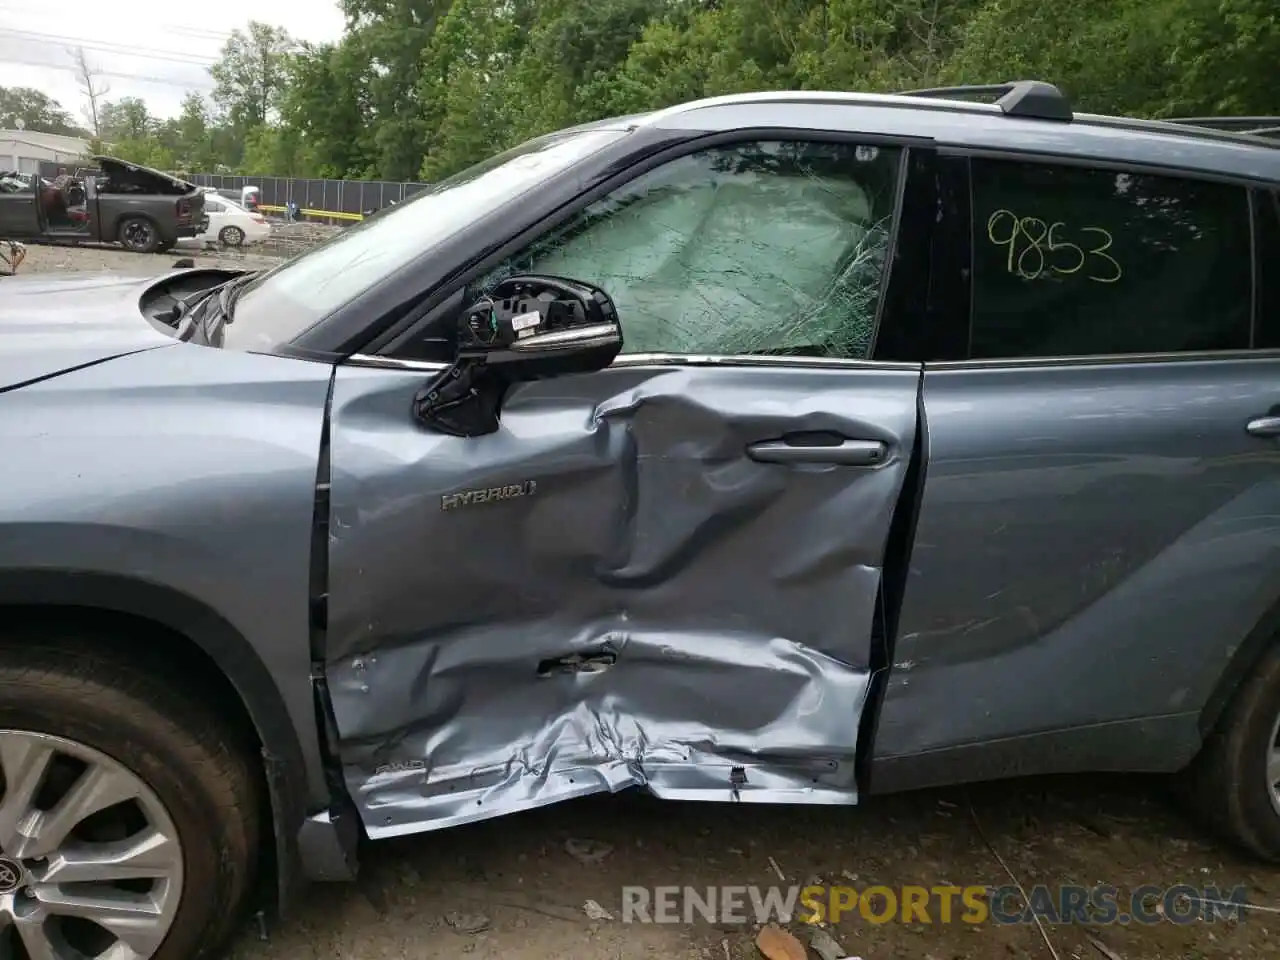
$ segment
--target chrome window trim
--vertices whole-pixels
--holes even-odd
[[[927,371],[986,369],[1014,369],[1136,364],[1208,362],[1280,359],[1280,348],[1260,350],[1240,349],[1218,351],[1172,352],[1135,354],[1116,354],[1027,358],[999,358],[928,362],[924,365]]]
[[[654,366],[714,366],[804,368],[879,371],[888,370],[911,371],[921,369],[920,362],[858,360],[838,358],[742,355],[689,355],[658,353],[622,354],[611,364],[611,368]],[[442,362],[411,360],[363,354],[352,354],[344,363],[353,366],[428,372],[437,372],[445,369],[450,365]]]
[[[402,359],[390,357],[362,354],[357,353],[350,356],[339,365],[408,371],[437,372],[447,369],[450,364],[439,362]]]
[[[766,367],[868,370],[918,370],[921,363],[893,361],[876,361],[861,359],[814,357],[649,353],[622,354],[613,362],[612,367],[663,366],[679,365],[702,366]]]

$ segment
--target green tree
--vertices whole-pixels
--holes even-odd
[[[450,0],[341,0],[341,6],[352,27],[343,43],[354,60],[365,63],[365,80],[371,112],[366,122],[366,145],[373,159],[373,173],[387,179],[409,179],[416,175],[423,158],[423,141],[428,132],[423,120],[424,106],[418,96],[423,54],[439,22],[450,10]]]
[[[239,172],[246,175],[297,177],[311,176],[315,171],[315,165],[297,131],[288,127],[260,126],[251,131],[246,138],[244,154],[239,167]]]
[[[231,123],[243,132],[266,123],[283,98],[288,77],[287,61],[296,44],[285,29],[251,20],[247,31],[233,30],[221,52],[220,59],[209,70],[215,82],[213,99],[226,113]]]
[[[50,97],[37,89],[25,87],[0,87],[0,128],[12,129],[20,127],[31,131],[74,136],[84,135],[85,131],[73,123],[71,114]]]
[[[1280,93],[1275,82],[1280,65],[1280,9],[1273,0],[1180,0],[1172,4],[1162,23],[1172,49],[1168,60],[1175,75],[1168,114],[1274,115],[1280,112]]]
[[[306,45],[290,62],[290,84],[281,108],[283,126],[297,133],[301,159],[305,157],[314,175],[337,178],[362,176],[377,165],[377,149],[369,123],[373,113],[369,61],[356,43]]]
[[[1169,65],[1168,33],[1159,27],[1171,8],[1169,0],[1065,0],[1052,7],[1025,0],[989,0],[963,28],[957,48],[944,70],[945,78],[955,82],[987,83],[1020,78],[1042,78],[1060,85],[1083,108],[1097,112],[1151,114],[1168,102],[1168,89],[1175,77]]]
[[[113,142],[105,149],[98,151],[113,157],[136,164],[166,171],[175,169],[179,166],[176,156],[153,136],[140,139],[126,139]]]
[[[188,149],[194,149],[208,140],[211,120],[208,108],[202,96],[195,92],[188,92],[183,100],[180,112],[175,122],[177,135],[181,143]]]
[[[482,0],[456,0],[446,16],[440,21],[423,56],[417,99],[420,104],[419,122],[426,156],[421,158],[420,176],[428,181],[438,179],[501,149],[515,138],[513,116],[519,106],[509,70],[522,42],[520,30],[508,11]]]
[[[1280,11],[1271,0],[1014,0],[504,0],[340,0],[349,28],[333,45],[295,44],[286,31],[259,23],[234,32],[213,69],[215,110],[192,93],[176,118],[148,123],[145,107],[123,100],[104,107],[105,130],[128,155],[155,167],[168,157],[190,169],[382,179],[439,178],[536,134],[596,118],[643,111],[705,96],[768,89],[900,90],[913,87],[1037,78],[1057,83],[1083,110],[1143,116],[1216,113],[1280,114],[1280,96],[1272,77],[1280,56]],[[38,130],[70,124],[67,114],[37,91],[0,91],[0,116]]]
[[[124,97],[117,101],[110,101],[102,104],[99,110],[100,137],[109,142],[122,140],[142,141],[155,131],[156,125],[144,100],[136,97]]]
[[[663,15],[669,7],[660,0],[543,0],[536,8],[527,42],[516,57],[512,70],[518,116],[515,132],[521,139],[575,123],[599,118],[611,112],[606,81],[619,67],[652,18]]]
[[[213,142],[214,124],[207,104],[202,96],[195,92],[190,92],[184,97],[179,115],[166,123],[159,138],[173,151],[183,169],[199,171],[211,171],[218,168],[220,161]]]

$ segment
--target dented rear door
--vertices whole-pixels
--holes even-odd
[[[857,800],[859,731],[879,662],[873,639],[889,530],[916,446],[920,365],[870,361],[876,324],[886,322],[892,289],[922,278],[888,277],[887,265],[919,262],[892,254],[905,153],[851,147],[826,168],[812,152],[751,147],[739,157],[719,153],[637,182],[630,200],[584,211],[581,229],[511,259],[467,295],[514,269],[559,273],[598,283],[615,296],[630,349],[607,370],[515,386],[505,399],[498,433],[466,439],[436,435],[409,416],[414,395],[434,370],[418,362],[339,366],[332,397],[329,582],[326,674],[344,777],[372,837],[454,825],[593,793],[639,786],[665,798],[847,804]],[[792,285],[826,270],[813,246],[850,239],[876,255],[852,265],[839,245],[830,261],[842,271],[816,327],[769,325],[753,303],[782,316],[785,283],[761,292],[767,271],[802,262],[808,273],[788,272]],[[822,177],[864,160],[884,166],[883,197],[832,193]],[[761,244],[804,244],[812,249],[788,262],[777,249],[746,264],[730,245],[676,247],[725,233],[742,245],[756,229]],[[717,301],[732,307],[732,326],[685,294],[688,282],[715,285]],[[774,184],[767,198],[755,187],[803,154],[805,183]],[[715,350],[708,337],[737,338],[734,354],[707,358]],[[841,208],[860,221],[852,233],[830,220]],[[611,221],[619,209],[660,220]],[[593,235],[594,215],[609,226],[608,243]],[[700,210],[697,232],[676,221]],[[664,203],[673,182],[682,213]],[[850,339],[827,336],[832,322]],[[839,342],[825,356],[813,344]]]

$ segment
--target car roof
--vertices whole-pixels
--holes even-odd
[[[716,130],[737,127],[821,129],[839,115],[837,130],[864,130],[869,134],[931,139],[941,147],[1019,153],[1043,153],[1136,165],[1194,170],[1218,175],[1280,182],[1280,140],[1248,132],[1248,123],[1233,123],[1210,118],[1175,121],[1146,120],[1074,112],[1058,88],[1034,80],[1001,85],[899,94],[884,94],[832,91],[788,91],[736,94],[697,100],[635,116],[617,118],[594,125]],[[960,99],[946,93],[973,90],[982,93],[1020,90],[1041,95],[1028,110],[1010,110],[1005,96],[995,103]],[[1280,118],[1253,118],[1273,136],[1280,132]],[[1245,127],[1244,131],[1224,128],[1232,125]]]

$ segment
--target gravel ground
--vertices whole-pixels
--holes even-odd
[[[191,257],[198,266],[225,266],[254,269],[273,266],[280,262],[280,258],[259,253],[243,253],[232,251],[204,251],[194,247],[181,247],[164,254],[135,254],[114,247],[84,246],[56,246],[28,245],[26,255],[18,270],[19,276],[41,273],[72,271],[112,272],[143,276],[161,274],[171,269],[176,260]]]
[[[258,269],[273,266],[288,257],[304,251],[335,234],[341,229],[318,224],[300,223],[296,224],[273,224],[271,237],[264,243],[239,250],[200,246],[189,240],[167,253],[147,255],[127,252],[117,247],[104,245],[56,246],[28,244],[26,256],[19,268],[19,275],[56,271],[108,271],[141,275],[159,274],[169,270],[177,259],[190,257],[200,266],[228,266],[238,268]]]
[[[1280,956],[1280,870],[1261,866],[1210,840],[1165,801],[1165,783],[1140,779],[1080,777],[1007,783],[874,799],[859,809],[660,803],[642,795],[596,798],[434,834],[364,845],[362,877],[354,884],[317,886],[266,941],[249,928],[232,949],[236,960],[441,960],[464,954],[504,960],[628,960],[649,956],[681,960],[743,960],[760,957],[751,923],[622,923],[620,910],[623,886],[802,885],[901,886],[1114,885],[1124,895],[1141,885],[1246,888],[1253,908],[1240,920],[1181,923],[1167,916],[1151,925],[1015,924],[944,922],[934,907],[927,921],[873,923],[854,912],[827,928],[851,958],[913,960],[1250,960]],[[164,272],[182,252],[147,257],[104,248],[31,248],[20,273],[66,270],[114,270],[140,274]],[[264,266],[326,234],[301,227],[265,252],[195,254],[198,263]],[[590,919],[587,900],[615,919]],[[789,928],[807,942],[812,929],[796,921]]]
[[[496,960],[634,960],[655,956],[683,960],[746,960],[760,957],[752,924],[695,922],[666,925],[621,922],[622,887],[833,884],[855,886],[1009,885],[1010,872],[1028,891],[1036,885],[1110,884],[1126,892],[1143,885],[1247,886],[1250,904],[1280,904],[1280,872],[1247,861],[1208,839],[1164,802],[1160,785],[1139,780],[1074,778],[1020,782],[879,798],[858,809],[663,803],[638,794],[592,799],[438,833],[365,845],[360,879],[353,885],[317,886],[302,907],[264,942],[248,931],[236,947],[235,960],[348,960],[453,958],[463,953]],[[855,914],[827,927],[847,956],[873,960],[998,960],[1002,958],[1105,960],[1241,960],[1280,956],[1280,927],[1271,913],[1252,911],[1244,919],[1182,924],[1167,919],[1150,926],[1046,925],[1044,934],[1034,925],[942,923],[936,909],[927,922],[873,924]],[[615,918],[591,920],[583,907],[591,899]],[[812,929],[796,921],[789,928],[807,943]]]

